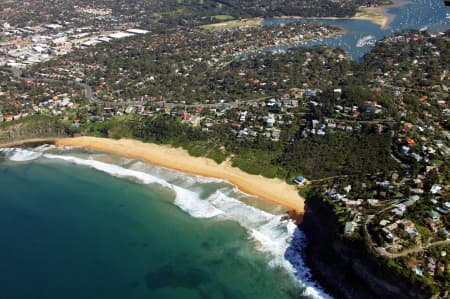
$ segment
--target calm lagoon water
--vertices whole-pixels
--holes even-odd
[[[330,38],[326,38],[297,45],[302,46],[327,45],[333,47],[338,47],[343,49],[355,60],[360,60],[365,53],[369,52],[377,40],[381,40],[384,36],[409,29],[423,30],[427,30],[431,32],[444,32],[450,28],[450,11],[450,7],[445,7],[443,1],[439,0],[397,0],[397,5],[387,9],[387,13],[394,18],[387,28],[382,29],[381,27],[367,20],[356,20],[344,19],[338,20],[310,19],[304,20],[282,19],[268,19],[264,20],[264,25],[279,24],[288,24],[292,22],[319,22],[344,28],[347,32],[342,35]],[[289,47],[280,47],[278,48],[269,48],[262,51],[266,52],[277,51],[285,51]]]

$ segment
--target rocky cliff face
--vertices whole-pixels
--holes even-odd
[[[305,263],[311,268],[313,276],[328,292],[337,298],[344,298],[348,299],[359,298],[369,299],[374,298],[382,298],[386,299],[429,298],[417,285],[412,285],[404,279],[388,272],[383,261],[369,253],[364,247],[361,241],[353,241],[339,238],[335,218],[330,207],[321,200],[316,199],[313,203],[307,200],[304,218],[300,227],[305,233],[308,239],[308,243],[305,253]]]

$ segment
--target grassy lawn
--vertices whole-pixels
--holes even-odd
[[[215,20],[223,22],[226,21],[233,20],[234,18],[233,16],[229,15],[217,15],[213,17]]]

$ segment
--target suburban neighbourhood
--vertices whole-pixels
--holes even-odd
[[[448,298],[450,282],[450,113],[448,89],[450,85],[450,31],[434,33],[414,30],[391,35],[376,43],[360,62],[352,61],[342,49],[319,46],[310,48],[296,47],[305,42],[343,34],[342,28],[317,23],[297,22],[285,25],[264,24],[262,19],[249,16],[238,19],[224,15],[186,18],[187,27],[177,23],[167,29],[160,24],[126,19],[126,14],[118,15],[108,8],[78,5],[74,12],[87,18],[82,22],[72,15],[59,20],[23,24],[0,21],[0,142],[14,140],[13,126],[29,123],[32,137],[35,119],[58,124],[58,132],[69,137],[87,135],[114,138],[129,138],[184,147],[193,155],[210,157],[218,163],[227,161],[249,173],[281,179],[297,185],[300,193],[308,200],[314,192],[335,215],[338,237],[349,242],[360,240],[371,254],[382,260],[391,270],[414,283],[418,281]],[[170,18],[162,14],[159,19]]]

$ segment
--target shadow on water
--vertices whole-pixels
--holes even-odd
[[[322,298],[333,298],[326,294],[323,290],[321,286],[316,282],[312,280],[312,275],[309,268],[305,265],[304,260],[304,254],[307,241],[305,234],[297,227],[295,230],[293,237],[288,247],[285,252],[284,256],[287,261],[292,265],[295,270],[295,275],[298,280],[301,281],[305,290],[304,294],[295,298],[311,298],[311,295],[306,295],[306,293],[310,294],[315,293]]]
[[[196,268],[188,268],[180,267],[167,264],[153,271],[146,274],[145,279],[148,289],[154,289],[166,287],[173,287],[196,288],[203,283],[207,283],[209,279],[208,275],[200,269]]]
[[[133,281],[128,284],[128,288],[133,289],[134,289],[138,288],[140,284],[139,283],[138,281]]]
[[[205,286],[214,286],[215,294],[219,293],[221,294],[220,298],[228,298],[233,299],[244,298],[239,290],[233,290],[230,288],[221,284],[214,283],[213,278],[209,272],[197,267],[190,267],[186,265],[178,265],[167,264],[161,267],[160,267],[153,271],[149,272],[145,275],[145,282],[148,289],[175,288],[181,288],[190,289],[196,292],[200,298],[208,299],[211,298],[211,294]]]

